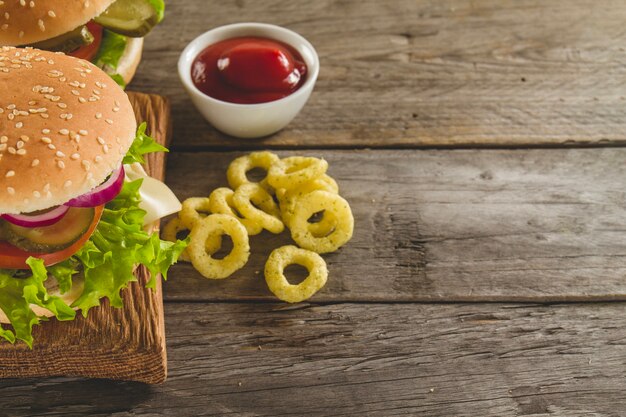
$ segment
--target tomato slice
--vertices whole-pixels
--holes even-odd
[[[37,258],[43,259],[45,266],[53,265],[63,261],[69,258],[77,252],[89,239],[95,230],[98,224],[104,209],[104,204],[95,208],[95,212],[93,221],[85,233],[72,245],[60,251],[52,253],[33,253],[22,250],[9,244],[8,242],[0,241],[0,269],[29,269],[26,260],[31,256]]]
[[[83,46],[76,50],[68,54],[68,55],[85,60],[92,61],[99,51],[102,39],[103,31],[103,27],[96,23],[92,21],[87,23],[87,27],[91,33],[94,36],[94,40],[91,44]]]

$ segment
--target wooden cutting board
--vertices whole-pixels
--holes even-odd
[[[80,317],[70,322],[59,322],[54,319],[34,327],[35,342],[32,351],[23,343],[10,344],[0,341],[0,378],[17,377],[76,376],[139,381],[152,384],[162,383],[167,377],[167,365],[161,283],[159,279],[156,291],[146,289],[144,285],[148,278],[146,270],[142,267],[137,269],[138,282],[132,283],[123,293],[125,307],[121,309],[111,308],[105,299],[98,308],[90,310],[88,319]],[[161,96],[130,92],[129,96],[133,105],[138,122],[147,121],[148,131],[159,143],[167,145],[171,132],[169,103]],[[147,158],[146,170],[153,177],[163,180],[165,160],[164,154],[154,154]]]

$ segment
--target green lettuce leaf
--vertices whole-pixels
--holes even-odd
[[[129,150],[123,160],[123,164],[131,164],[137,162],[142,164],[146,162],[142,156],[148,153],[159,152],[168,152],[168,149],[159,144],[153,139],[145,133],[147,125],[144,121],[138,128],[137,134],[135,139]]]
[[[142,179],[131,182],[126,182],[118,196],[106,205],[98,226],[88,242],[70,259],[46,268],[42,260],[30,257],[27,262],[31,270],[0,270],[0,308],[9,318],[12,329],[0,328],[0,337],[12,343],[22,339],[31,349],[33,343],[32,328],[42,320],[31,309],[31,303],[48,309],[60,320],[72,320],[76,316],[73,307],[81,308],[83,316],[87,316],[89,309],[100,304],[100,300],[106,296],[113,307],[123,307],[120,291],[137,279],[133,272],[137,265],[142,264],[151,272],[151,278],[146,287],[154,288],[159,274],[166,280],[169,267],[174,264],[189,241],[167,242],[161,241],[157,234],[150,234],[144,231],[143,222],[146,212],[138,207],[141,200],[139,192]],[[57,279],[61,293],[69,291],[72,285],[72,276],[81,271],[84,276],[84,289],[82,294],[71,306],[67,306],[59,297],[51,296],[43,285],[50,274]],[[143,154],[165,149],[145,134],[145,123],[140,126],[128,157],[131,162],[144,161]]]
[[[125,87],[126,85],[122,77],[116,73],[120,60],[123,55],[127,45],[128,39],[124,36],[116,33],[106,29],[103,32],[103,36],[101,44],[97,54],[94,60],[94,64],[105,70],[120,86]]]
[[[136,280],[133,270],[136,264],[144,264],[152,274],[148,287],[154,287],[157,275],[161,274],[166,277],[168,268],[174,263],[186,246],[186,242],[161,242],[157,234],[151,235],[143,231],[143,220],[146,212],[137,206],[140,200],[139,191],[142,180],[127,182],[119,196],[106,206],[97,228],[90,240],[75,256],[84,266],[85,288],[82,295],[72,305],[81,309],[85,317],[90,308],[99,305],[100,298],[107,297],[113,307],[122,307],[123,303],[120,294],[120,290],[127,287],[128,283]]]
[[[6,315],[11,323],[13,330],[7,329],[0,329],[0,336],[12,343],[17,339],[24,341],[31,349],[33,344],[32,327],[40,322],[40,318],[31,310],[30,303],[50,310],[58,320],[72,320],[75,316],[75,311],[64,303],[59,297],[50,296],[43,283],[48,279],[48,273],[41,259],[30,258],[27,262],[31,269],[32,275],[28,277],[16,277],[15,272],[0,270],[0,307]]]

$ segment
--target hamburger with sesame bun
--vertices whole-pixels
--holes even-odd
[[[44,316],[71,321],[79,309],[84,316],[106,296],[114,307],[122,307],[120,291],[135,279],[133,272],[138,264],[144,264],[153,276],[148,286],[153,286],[158,274],[164,275],[185,247],[185,242],[165,242],[149,232],[147,226],[162,217],[180,210],[180,203],[163,183],[147,176],[140,166],[146,153],[166,150],[145,133],[146,125],[137,126],[132,107],[124,91],[99,68],[90,62],[61,54],[29,48],[0,47],[0,200],[0,322],[11,324],[0,328],[0,336],[11,342],[19,339],[32,346],[32,327]]]
[[[164,0],[65,0],[61,3],[57,0],[0,0],[0,45],[15,46],[31,46],[39,49],[64,53],[93,62],[111,76],[118,84],[125,86],[133,77],[141,58],[144,37],[163,18],[164,8]]]

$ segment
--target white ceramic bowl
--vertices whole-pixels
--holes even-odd
[[[319,73],[319,58],[314,48],[305,38],[290,30],[274,25],[258,23],[241,23],[218,27],[207,32],[194,39],[183,51],[178,63],[179,75],[183,84],[194,104],[207,121],[219,130],[232,136],[243,138],[256,138],[266,136],[281,130],[297,115],[309,98]],[[295,92],[284,98],[271,102],[256,104],[238,104],[221,101],[208,96],[202,92],[194,85],[191,75],[191,67],[194,60],[200,52],[210,45],[223,40],[242,36],[252,36],[263,37],[281,41],[294,47],[301,55],[307,66],[307,77],[304,84]]]

